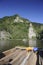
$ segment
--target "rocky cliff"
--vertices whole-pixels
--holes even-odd
[[[31,22],[30,20],[23,18],[16,14],[17,15],[12,16],[8,16],[1,18],[0,19],[0,39],[27,39],[32,35],[29,34],[28,36],[29,31],[30,23],[32,24],[33,30],[32,32],[34,33],[30,33],[33,35],[33,38],[35,34],[35,38],[37,36],[41,29],[43,29],[43,24]],[[29,35],[30,35],[30,36],[29,37]]]

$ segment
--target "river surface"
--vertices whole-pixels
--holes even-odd
[[[43,40],[25,40],[27,41],[19,40],[0,40],[0,51],[4,51],[15,47],[16,46],[21,46],[32,47],[36,47],[43,48]]]

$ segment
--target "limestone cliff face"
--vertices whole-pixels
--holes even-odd
[[[0,39],[2,40],[3,39],[4,40],[9,39],[10,35],[10,33],[3,30],[4,31],[0,31]]]
[[[19,23],[17,22],[23,22],[22,18],[21,20],[20,17],[17,16],[14,20],[14,24],[15,22]]]
[[[32,23],[30,23],[29,29],[28,32],[29,30],[28,35],[29,39],[35,38],[36,36],[35,30],[34,29],[32,25]]]

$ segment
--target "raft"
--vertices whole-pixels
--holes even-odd
[[[2,52],[5,56],[0,59],[0,65],[17,65],[18,64],[19,65],[27,55],[29,53],[27,52],[31,50],[32,52],[33,48],[29,47],[17,47],[19,46],[16,47],[6,51]],[[19,63],[18,61],[19,59]],[[17,62],[18,62],[18,63],[17,64]]]

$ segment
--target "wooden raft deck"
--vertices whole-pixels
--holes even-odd
[[[14,47],[16,48],[11,49],[7,51],[3,52],[6,56],[0,59],[0,65],[36,65],[36,58],[37,60],[36,54],[31,50],[32,51],[28,51],[24,48]]]

